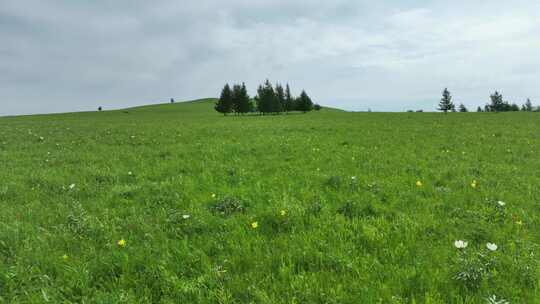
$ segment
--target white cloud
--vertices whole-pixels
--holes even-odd
[[[109,108],[152,102],[174,97],[178,99],[215,96],[225,81],[246,81],[252,90],[267,77],[274,81],[290,82],[295,89],[306,88],[316,100],[325,104],[357,109],[401,110],[408,108],[434,109],[442,88],[449,87],[457,99],[471,106],[485,103],[491,91],[499,88],[511,101],[522,102],[527,96],[540,103],[540,89],[536,84],[540,74],[540,47],[539,4],[526,1],[502,2],[436,1],[425,7],[402,1],[381,1],[374,4],[367,1],[269,1],[166,1],[152,2],[140,1],[90,2],[5,0],[0,7],[0,40],[7,42],[0,45],[0,112],[13,113],[94,109],[98,104]]]

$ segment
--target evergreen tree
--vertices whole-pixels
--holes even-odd
[[[221,95],[215,106],[215,110],[226,115],[231,112],[233,111],[233,95],[229,85],[227,84],[226,84],[223,89],[221,93]]]
[[[526,112],[527,111],[533,111],[533,106],[531,100],[528,98],[524,106]]]
[[[312,101],[305,91],[303,90],[301,94],[298,99],[297,106],[299,107],[296,109],[305,113],[312,110],[313,108],[313,103]]]
[[[483,112],[482,108],[479,106],[477,108],[477,112]]]
[[[513,111],[519,111],[520,109],[518,105],[514,103],[513,103],[510,105],[510,109],[508,110]]]
[[[292,95],[290,89],[289,84],[286,85],[285,94],[285,105],[284,110],[287,112],[296,110],[295,109],[295,100]]]
[[[174,103],[175,102],[174,98],[171,98],[170,101],[170,103]]]
[[[507,107],[506,106],[504,100],[503,102],[503,97],[498,91],[494,91],[496,92],[490,96],[491,102],[490,106],[489,104],[490,111],[496,112],[500,112],[505,111]]]
[[[464,104],[462,103],[460,103],[459,108],[459,112],[468,112],[468,110]]]
[[[246,113],[251,112],[253,107],[250,96],[249,97],[245,83],[242,83],[240,94],[240,100],[239,105],[240,103],[239,109],[242,114]]]
[[[452,101],[452,97],[450,92],[449,92],[447,88],[445,88],[442,94],[442,98],[439,104],[439,106],[438,110],[442,111],[445,113],[447,113],[449,111],[455,111],[455,106]]]
[[[278,103],[279,103],[273,88],[268,79],[264,85],[260,85],[258,89],[258,93],[256,98],[257,104],[257,110],[263,114],[274,112],[277,112],[279,109]]]
[[[286,102],[286,95],[284,90],[281,84],[276,84],[275,91],[277,101],[276,108],[277,111],[275,112],[282,112],[285,110]]]
[[[232,90],[232,100],[233,110],[237,116],[240,112],[240,106],[241,100],[240,102],[241,96],[241,85],[237,84],[234,84]]]
[[[246,89],[245,83],[240,84],[237,84],[233,86],[233,108],[236,114],[244,114],[252,111],[252,107],[251,100],[247,92],[247,87]]]
[[[323,107],[318,104],[314,104],[313,107],[314,110],[316,111],[320,111],[322,108]],[[368,112],[371,112],[371,109],[369,109]]]

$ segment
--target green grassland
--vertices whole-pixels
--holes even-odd
[[[0,118],[0,303],[494,303],[486,299],[493,296],[514,303],[540,303],[540,115],[534,113],[352,113],[330,109],[304,114],[234,117],[221,115],[212,110],[213,99],[111,111]],[[459,249],[454,246],[456,239],[468,242],[467,248]],[[498,244],[496,252],[486,249],[487,242]]]

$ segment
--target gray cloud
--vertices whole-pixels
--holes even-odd
[[[0,114],[10,114],[92,110],[99,106],[114,108],[165,101],[170,97],[181,99],[216,96],[224,82],[245,81],[253,93],[258,83],[269,77],[273,81],[290,82],[297,91],[305,87],[319,103],[351,109],[400,110],[411,108],[433,109],[443,87],[450,87],[457,100],[471,106],[485,103],[491,91],[499,88],[509,100],[521,103],[527,96],[540,103],[540,89],[537,84],[540,73],[540,43],[539,4],[531,1],[455,1],[450,4],[446,1],[366,1],[265,0],[199,1],[120,1],[3,0],[0,9]]]

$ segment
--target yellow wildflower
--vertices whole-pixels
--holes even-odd
[[[125,247],[126,245],[126,241],[124,239],[120,239],[117,243],[117,245],[121,247]]]
[[[251,223],[251,227],[254,229],[258,228],[258,222],[254,221],[256,222],[253,222]]]
[[[281,216],[285,216],[287,214],[286,210],[281,210],[280,213]]]
[[[423,185],[423,183],[421,181],[417,181],[416,184],[417,187],[422,187]]]

